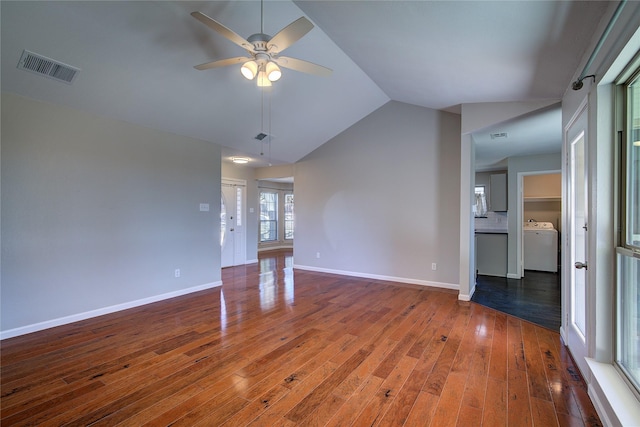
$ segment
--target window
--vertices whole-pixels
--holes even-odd
[[[474,209],[475,217],[486,217],[487,213],[487,208],[485,188],[484,186],[475,186],[475,202]]]
[[[286,193],[284,197],[285,197],[284,213],[284,239],[294,239],[294,195],[290,193]]]
[[[622,232],[617,250],[617,277],[616,362],[635,388],[640,392],[640,227],[640,71],[636,73],[625,85],[625,137],[622,144],[621,174],[620,215]]]
[[[260,196],[260,241],[262,242],[277,241],[277,225],[278,197],[277,193],[261,191]]]

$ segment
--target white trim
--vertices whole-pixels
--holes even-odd
[[[222,177],[221,179],[221,183],[222,185],[227,184],[225,185],[240,186],[245,186],[247,185],[247,181],[243,179],[238,179]]]
[[[390,276],[340,270],[329,269],[311,266],[298,265],[294,264],[294,269],[297,269],[325,273],[349,276],[395,282],[418,285],[422,286],[442,288],[455,290],[459,290],[461,286],[454,284],[428,281]]]
[[[522,277],[522,276],[518,274],[508,273],[506,277],[509,279],[521,279]]]
[[[141,299],[111,306],[72,315],[37,323],[4,331],[0,331],[0,340],[6,339],[59,326],[85,320],[91,318],[113,313],[140,306],[208,289],[222,286],[222,281],[218,281],[171,292]]]
[[[587,363],[592,375],[592,380],[588,386],[588,393],[600,418],[605,426],[640,426],[640,403],[613,365],[606,363],[598,362],[590,358],[586,358]]]
[[[251,264],[258,263],[258,259],[253,259],[251,260],[247,260],[245,261],[245,265]]]
[[[268,251],[273,250],[293,249],[293,244],[286,244],[282,245],[276,245],[272,246],[260,247],[258,248],[258,252]]]

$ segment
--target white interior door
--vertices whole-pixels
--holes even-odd
[[[245,264],[245,217],[244,213],[245,199],[245,187],[244,182],[237,182],[234,180],[223,179],[221,190],[220,230],[221,258],[221,268],[232,266]]]
[[[582,372],[586,372],[587,367],[585,358],[588,354],[589,324],[588,296],[589,292],[589,284],[587,271],[588,213],[587,150],[587,110],[586,105],[567,128],[565,137],[568,142],[569,156],[568,168],[569,176],[569,216],[568,245],[570,278],[565,309],[568,315],[566,333],[567,345]]]

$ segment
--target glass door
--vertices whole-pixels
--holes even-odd
[[[589,287],[588,274],[588,254],[587,250],[588,232],[588,213],[587,148],[587,109],[585,105],[576,118],[566,130],[565,138],[568,142],[569,160],[568,164],[569,188],[568,196],[569,218],[569,233],[568,248],[570,256],[570,282],[567,290],[568,294],[567,303],[564,308],[567,315],[566,334],[567,344],[575,360],[582,372],[586,372],[587,366],[586,361],[589,332],[588,291]]]

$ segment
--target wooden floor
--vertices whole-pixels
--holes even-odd
[[[529,321],[556,331],[560,331],[561,321],[561,291],[560,274],[526,270],[523,279],[513,279],[482,275],[477,276],[476,287],[471,301],[484,305]]]
[[[223,287],[3,341],[1,345],[1,426],[35,425],[218,426],[351,426],[391,425],[420,426],[597,426],[601,423],[587,395],[586,388],[557,333],[474,303],[458,302],[456,292],[378,281],[292,270],[292,256],[281,253],[263,256],[257,265],[223,269]]]

